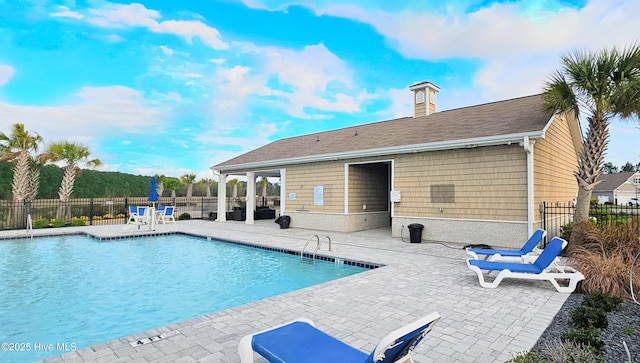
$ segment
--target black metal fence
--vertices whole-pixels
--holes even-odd
[[[637,206],[615,205],[607,204],[594,204],[590,206],[589,215],[593,222],[600,227],[611,227],[615,226],[623,228],[638,230],[640,229],[640,208]],[[547,231],[547,240],[557,235],[566,238],[568,233],[570,233],[576,206],[571,202],[560,202],[552,203],[544,202],[540,204],[541,222],[541,227]]]
[[[0,230],[17,229],[27,228],[27,216],[30,216],[34,228],[52,227],[59,227],[67,225],[98,225],[123,224],[127,222],[129,206],[134,205],[146,206],[151,205],[147,197],[135,197],[131,198],[83,198],[71,199],[64,204],[56,199],[39,199],[31,202],[19,203],[0,199]],[[215,220],[217,216],[218,202],[217,197],[179,197],[175,198],[167,197],[161,197],[155,205],[171,205],[176,207],[175,214],[178,219],[196,219]],[[225,202],[227,211],[231,211],[234,207],[246,205],[246,197],[238,198],[227,198]],[[279,198],[273,197],[259,198],[257,200],[257,205],[279,206]]]

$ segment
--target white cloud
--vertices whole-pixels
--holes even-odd
[[[69,7],[65,6],[59,6],[58,9],[60,9],[56,12],[51,13],[50,16],[55,17],[63,17],[79,19],[83,19],[84,17],[83,15],[77,12],[71,11]]]
[[[228,45],[220,39],[221,35],[217,29],[210,27],[199,21],[177,21],[172,20],[159,23],[155,27],[151,27],[150,30],[155,32],[179,35],[186,39],[191,45],[193,37],[198,37],[207,45],[214,49],[227,49]]]
[[[191,44],[194,37],[200,38],[204,44],[215,49],[227,49],[228,45],[221,39],[221,35],[218,30],[203,23],[203,22],[195,20],[173,20],[159,21],[162,17],[158,11],[150,9],[139,3],[127,4],[122,4],[106,3],[103,7],[99,8],[90,9],[86,17],[86,21],[94,25],[101,27],[114,28],[137,27],[144,27],[155,33],[160,33],[173,34],[181,37]]]
[[[138,91],[123,86],[112,86],[110,87],[86,87],[82,89],[75,95],[75,99],[66,106],[22,106],[0,102],[0,129],[8,129],[11,125],[19,122],[24,123],[26,129],[40,134],[47,141],[64,139],[87,143],[109,136],[131,133],[148,133],[153,129],[148,126],[155,126],[163,123],[163,113],[160,109],[149,107],[146,100]]]
[[[1,86],[8,82],[11,78],[14,75],[15,71],[12,66],[4,65],[0,64],[0,86]]]
[[[285,11],[289,5],[296,4],[309,7],[318,15],[327,15],[355,20],[372,26],[388,40],[388,44],[406,57],[428,60],[438,60],[456,58],[475,59],[483,65],[474,77],[473,86],[480,101],[514,97],[542,92],[542,84],[548,75],[559,66],[560,56],[576,48],[595,49],[614,45],[625,46],[635,42],[640,31],[640,22],[632,14],[640,13],[640,2],[635,0],[612,1],[606,0],[591,0],[582,8],[569,7],[546,10],[537,2],[509,2],[479,9],[471,13],[465,13],[466,9],[452,5],[421,9],[405,7],[401,10],[394,12],[368,8],[369,4],[359,5],[347,5],[328,2],[303,0],[274,2],[255,0],[244,0],[245,5],[252,8]]]
[[[172,49],[165,46],[161,46],[159,47],[163,53],[164,54],[169,56],[174,54],[174,51]]]
[[[407,88],[399,89],[392,88],[385,92],[384,97],[391,100],[391,106],[385,110],[377,113],[380,116],[392,118],[398,118],[405,117],[413,115],[413,110],[412,95],[411,91]]]

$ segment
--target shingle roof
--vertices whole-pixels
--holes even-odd
[[[214,170],[237,165],[329,154],[386,148],[410,145],[420,145],[457,140],[475,139],[517,134],[542,132],[554,113],[544,110],[542,95],[535,95],[439,112],[415,118],[408,117],[366,124],[278,140],[214,166]]]
[[[599,183],[594,187],[594,191],[604,192],[605,191],[613,191],[619,187],[629,179],[633,175],[637,172],[634,171],[632,172],[626,172],[606,174],[601,174],[598,179]]]

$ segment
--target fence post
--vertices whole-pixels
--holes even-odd
[[[89,217],[89,225],[93,225],[93,213],[94,215],[93,208],[93,198],[90,198],[90,202]]]
[[[129,205],[128,198],[125,197],[124,200],[124,206],[125,210],[124,217],[124,222],[126,223],[128,221],[129,213]]]

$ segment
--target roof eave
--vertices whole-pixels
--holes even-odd
[[[223,166],[219,165],[212,166],[211,168],[215,173],[239,171],[243,170],[305,163],[369,157],[384,156],[384,155],[414,153],[432,151],[472,148],[487,146],[503,145],[520,142],[526,137],[530,139],[544,138],[544,130],[538,131],[495,136],[427,143],[371,149],[359,150],[335,153],[312,155],[292,158],[268,160],[248,163],[235,164]]]

